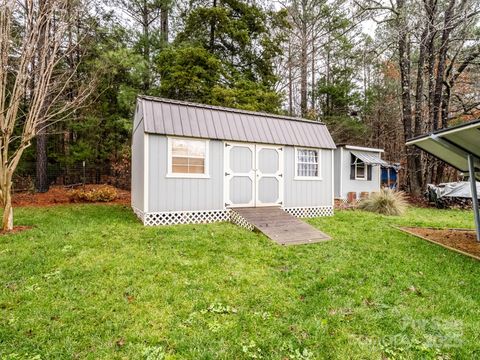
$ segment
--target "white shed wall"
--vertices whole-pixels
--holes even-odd
[[[321,149],[320,166],[320,171],[321,179],[309,180],[303,180],[295,179],[295,148],[288,145],[285,149],[285,154],[284,159],[285,163],[284,170],[285,174],[284,191],[284,207],[297,207],[320,206],[333,206],[333,150]]]
[[[224,178],[223,169],[223,156],[224,146],[222,141],[209,141],[209,178],[188,178],[166,177],[168,170],[168,139],[166,136],[149,134],[149,143],[148,147],[149,155],[148,171],[149,175],[148,212],[177,211],[210,210],[217,210],[224,209],[223,194],[223,182]]]
[[[144,132],[143,115],[141,105],[137,105],[134,121],[134,125],[132,138],[131,165],[131,204],[133,208],[142,212],[146,210],[144,205],[144,172],[145,168],[144,159],[144,150],[145,152],[144,143],[146,134]]]
[[[132,156],[132,206],[140,208],[146,213],[221,210],[225,210],[224,187],[224,157],[225,145],[223,141],[209,140],[209,178],[187,178],[167,177],[168,157],[168,137],[163,135],[147,134],[138,131],[141,127],[134,133]],[[295,148],[291,146],[284,146],[284,195],[283,207],[289,208],[306,207],[333,207],[333,150],[321,149],[320,167],[321,179],[307,180],[295,179]],[[147,169],[143,169],[142,158],[146,163]],[[142,153],[144,147],[148,153],[147,157]],[[147,176],[147,182],[143,177],[144,172]],[[145,204],[142,200],[145,194]],[[148,192],[145,193],[144,184]],[[148,140],[145,144],[144,137]]]

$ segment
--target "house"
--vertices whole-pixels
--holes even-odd
[[[132,144],[132,208],[145,225],[157,225],[183,223],[199,223],[229,220],[231,207],[241,207],[278,206],[293,215],[303,217],[333,215],[333,164],[335,144],[325,124],[297,118],[142,96],[137,99]]]
[[[338,145],[334,153],[334,170],[335,176],[334,193],[335,199],[351,202],[367,196],[372,192],[376,192],[380,190],[381,186],[381,166],[388,166],[388,163],[381,159],[382,149],[363,147],[348,145]]]

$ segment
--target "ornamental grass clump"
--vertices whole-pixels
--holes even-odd
[[[386,188],[388,189],[381,189],[380,192],[374,193],[367,199],[362,200],[359,204],[360,209],[384,215],[395,216],[399,216],[404,214],[406,210],[408,204],[404,193]]]
[[[75,202],[109,202],[114,200],[119,196],[115,188],[107,185],[102,186],[96,187],[82,188],[71,191],[69,195],[70,201]]]

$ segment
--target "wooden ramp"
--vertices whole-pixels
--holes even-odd
[[[231,209],[233,213],[232,222],[237,224],[263,233],[271,239],[281,245],[292,245],[314,243],[329,240],[329,236],[310,225],[284,211],[278,207],[252,207],[248,208],[235,208]]]

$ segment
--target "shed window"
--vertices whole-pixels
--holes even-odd
[[[173,175],[186,175],[191,174],[192,176],[199,175],[207,175],[207,140],[201,140],[185,139],[169,138],[170,146],[170,173]]]
[[[301,178],[310,177],[319,177],[319,149],[296,149],[296,176]]]

